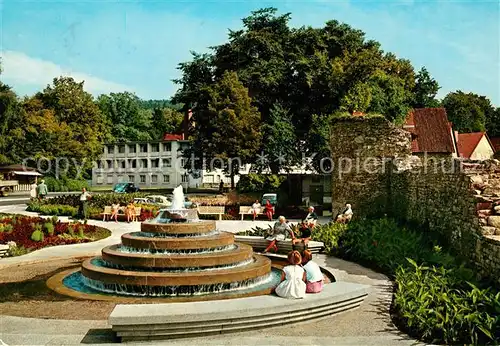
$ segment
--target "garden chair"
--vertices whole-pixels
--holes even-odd
[[[133,216],[133,221],[138,221],[140,219],[141,211],[142,208],[140,207],[135,207],[135,212]]]

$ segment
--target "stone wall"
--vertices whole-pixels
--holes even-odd
[[[391,126],[383,116],[373,116],[372,117],[346,118],[346,117],[334,119],[331,125],[331,148],[333,164],[332,177],[332,215],[336,215],[344,209],[346,203],[350,203],[355,210],[368,216],[383,213],[387,202],[387,177],[384,173],[391,158],[400,157],[408,157],[411,153],[410,134],[402,129]]]
[[[346,203],[352,204],[356,216],[381,216],[385,214],[410,222],[423,231],[435,232],[459,254],[464,256],[477,266],[478,272],[486,276],[496,278],[500,283],[500,167],[490,163],[472,165],[459,163],[449,155],[437,155],[411,156],[410,138],[408,132],[395,127],[384,119],[373,119],[356,118],[350,119],[334,120],[331,127],[331,139],[334,164],[344,158],[362,162],[370,157],[376,170],[359,170],[345,174],[342,166],[337,165],[332,174],[332,206],[336,211]]]

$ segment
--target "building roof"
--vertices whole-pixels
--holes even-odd
[[[180,141],[184,140],[184,135],[182,134],[173,134],[165,133],[163,137],[163,141]]]
[[[448,119],[444,108],[421,108],[413,109],[408,116],[404,128],[412,133],[412,152],[417,153],[455,153],[454,138],[452,132],[452,126]]]
[[[490,141],[493,147],[495,152],[499,151],[500,149],[500,137],[492,137],[494,138],[490,138]]]
[[[460,156],[469,159],[472,155],[482,138],[483,138],[485,135],[493,150],[494,150],[493,146],[489,140],[486,132],[476,132],[474,133],[468,133],[458,134],[458,145]]]
[[[0,166],[0,171],[3,172],[13,172],[11,173],[17,172],[15,173],[24,172],[36,172],[38,171],[34,168],[29,167],[21,164],[14,164],[12,165],[4,165]]]

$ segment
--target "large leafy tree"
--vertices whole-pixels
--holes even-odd
[[[422,67],[420,71],[416,74],[415,85],[413,92],[414,93],[412,105],[413,108],[417,108],[438,107],[440,102],[435,98],[440,88],[438,82],[434,79],[433,79],[428,71],[425,67]]]
[[[222,163],[221,167],[231,176],[231,184],[234,189],[234,176],[242,165],[253,162],[261,143],[260,120],[260,114],[255,106],[251,102],[248,91],[239,80],[236,72],[226,71],[216,83],[204,89],[196,108],[193,108],[193,118],[197,125],[196,130],[192,135],[192,146],[184,153],[188,158],[188,167],[201,169],[204,163],[211,167],[215,161],[215,168],[219,168],[217,163]]]
[[[141,101],[135,94],[128,92],[121,92],[119,93],[113,93],[98,96],[97,103],[99,108],[106,118],[106,123],[110,131],[110,136],[106,139],[110,141],[122,142],[127,141],[147,141],[153,139],[150,133],[151,128],[152,110],[142,108]]]
[[[86,173],[93,163],[101,154],[103,142],[108,130],[103,116],[90,93],[83,90],[84,82],[76,83],[72,77],[61,77],[53,79],[53,84],[47,86],[44,90],[25,100],[23,105],[26,115],[23,131],[27,138],[27,151],[32,156],[38,157],[42,156],[52,160],[62,159],[69,160],[82,166]],[[71,164],[69,174],[76,174],[76,166]]]
[[[172,108],[154,108],[151,122],[150,137],[155,140],[161,139],[165,133],[178,133],[182,130],[181,126],[183,121],[183,114],[180,112]]]
[[[379,42],[366,40],[363,32],[333,19],[320,28],[303,27],[299,28],[289,27],[290,14],[278,14],[275,8],[266,8],[254,12],[243,20],[243,30],[230,31],[227,43],[212,48],[209,54],[194,54],[193,60],[179,65],[183,77],[175,81],[181,85],[173,101],[192,106],[194,110],[198,103],[203,103],[203,90],[213,84],[227,71],[236,71],[241,82],[248,88],[249,94],[261,114],[263,124],[271,126],[275,120],[271,115],[276,103],[288,110],[297,142],[317,152],[322,148],[316,148],[317,141],[311,141],[308,134],[313,123],[313,115],[322,118],[340,110],[354,110],[381,113],[394,122],[402,122],[412,104],[415,81],[414,69],[409,61],[397,58],[394,54],[382,52]]]
[[[490,115],[486,120],[486,128],[489,136],[492,137],[500,137],[500,107],[497,107]]]
[[[24,113],[21,107],[17,96],[8,85],[0,82],[0,164],[19,162],[24,157],[23,137],[23,133],[20,127],[24,121]]]
[[[453,123],[454,128],[460,132],[468,132],[483,131],[485,130],[488,119],[493,119],[495,110],[491,104],[490,100],[483,96],[472,93],[465,93],[461,91],[455,91],[446,95],[442,102],[443,107],[447,110],[448,119]]]

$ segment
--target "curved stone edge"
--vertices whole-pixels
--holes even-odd
[[[305,299],[291,301],[271,295],[232,300],[230,304],[213,304],[213,302],[174,303],[167,305],[163,304],[149,305],[117,305],[110,316],[108,322],[123,341],[135,341],[200,336],[266,328],[281,325],[308,321],[329,316],[359,307],[370,291],[370,286],[344,282],[337,282],[325,286],[322,292],[318,294],[308,294]]]
[[[222,251],[207,253],[184,255],[158,255],[150,254],[128,253],[117,251],[118,244],[103,247],[101,257],[105,260],[116,265],[130,266],[136,268],[146,267],[163,268],[178,268],[201,267],[211,267],[223,265],[229,265],[248,260],[254,255],[251,247],[245,244],[234,244],[238,247],[232,250]],[[121,270],[125,272],[134,271],[133,268],[129,270]]]
[[[145,222],[141,224],[141,232],[154,233],[177,234],[197,234],[210,233],[216,229],[216,221],[198,221],[200,222],[176,223],[168,223],[164,224],[154,223],[149,223]]]
[[[268,288],[252,292],[242,293],[217,293],[197,296],[185,297],[176,297],[154,298],[114,296],[96,293],[86,293],[77,291],[67,287],[62,283],[65,277],[81,270],[78,268],[73,268],[58,273],[49,278],[46,282],[48,288],[59,294],[77,299],[99,301],[113,302],[119,304],[138,304],[179,303],[203,301],[225,300],[266,295],[270,294],[274,288]]]
[[[234,243],[234,235],[227,232],[222,232],[219,234],[211,236],[199,237],[162,238],[160,237],[145,237],[136,235],[132,232],[121,235],[121,243],[125,246],[144,249],[186,249],[190,250],[195,249],[204,249],[220,247],[230,245]]]

